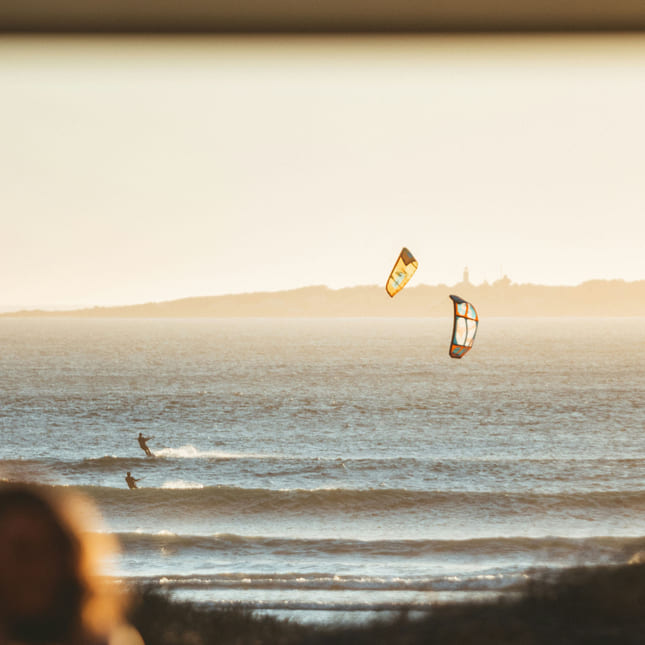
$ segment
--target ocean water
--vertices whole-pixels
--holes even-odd
[[[571,565],[621,563],[645,556],[645,319],[483,319],[473,350],[462,361],[448,358],[449,319],[424,319],[0,320],[0,477],[4,480],[35,480],[52,487],[78,490],[93,499],[104,517],[104,530],[117,535],[122,553],[109,572],[118,580],[159,585],[178,597],[219,605],[237,604],[302,620],[363,619],[374,612],[515,591],[530,577]],[[148,444],[157,457],[147,458],[136,443],[138,432],[155,437]],[[140,479],[138,490],[127,490],[125,471]]]

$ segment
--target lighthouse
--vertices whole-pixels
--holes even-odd
[[[463,277],[463,284],[468,285],[470,284],[469,279],[469,272],[468,267],[466,267],[464,268]]]

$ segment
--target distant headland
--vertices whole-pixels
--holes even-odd
[[[154,318],[239,317],[435,317],[451,316],[452,311],[448,295],[455,294],[472,302],[482,317],[535,317],[568,316],[601,317],[612,316],[645,316],[645,280],[630,282],[619,280],[591,280],[576,286],[548,286],[529,284],[516,284],[506,276],[491,284],[472,285],[467,279],[454,285],[424,285],[408,286],[394,298],[389,297],[382,286],[362,286],[334,289],[322,285],[275,292],[262,292],[186,298],[175,300],[124,306],[99,307],[62,311],[26,310],[2,314],[0,317]]]

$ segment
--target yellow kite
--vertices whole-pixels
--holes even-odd
[[[386,291],[390,297],[394,297],[408,282],[418,267],[418,262],[407,248],[404,247],[401,251],[399,256],[390,274],[386,284]]]

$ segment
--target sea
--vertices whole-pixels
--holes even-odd
[[[0,318],[0,478],[4,481],[36,481],[54,490],[77,492],[93,500],[103,519],[101,530],[116,537],[121,551],[105,573],[118,584],[148,584],[180,599],[217,607],[237,606],[302,622],[361,621],[405,608],[423,612],[436,604],[516,593],[529,581],[570,567],[620,564],[645,560],[645,318],[483,318],[472,350],[459,361],[447,355],[452,322],[449,318],[209,319]],[[146,457],[136,441],[141,431],[156,457]],[[140,480],[136,490],[127,489],[126,471]]]

